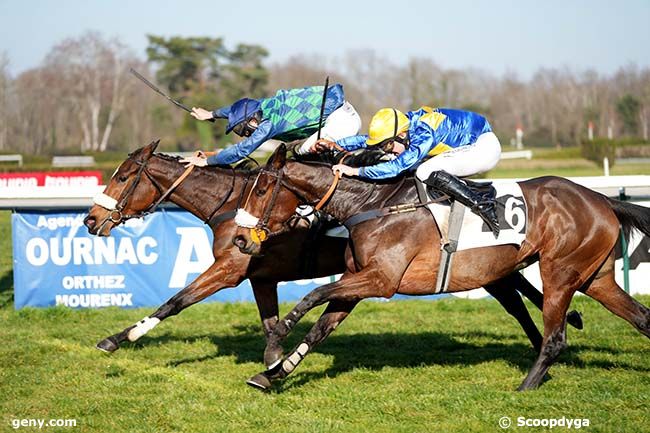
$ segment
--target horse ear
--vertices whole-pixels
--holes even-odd
[[[160,139],[156,139],[158,140],[153,141],[142,149],[142,154],[143,159],[147,159],[150,158],[153,153],[156,149],[160,141]]]
[[[285,166],[286,160],[287,147],[283,142],[274,152],[267,162],[267,167],[269,167],[278,170]]]

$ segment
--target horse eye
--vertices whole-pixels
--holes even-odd
[[[122,182],[126,182],[128,178],[127,176],[123,176],[123,175],[118,177],[118,181],[124,183]]]
[[[260,197],[265,196],[263,195],[267,192],[266,191],[265,189],[256,189],[255,194],[256,192],[256,195]]]

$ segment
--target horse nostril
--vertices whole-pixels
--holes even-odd
[[[242,235],[239,235],[233,238],[233,244],[239,248],[242,249],[246,247],[247,243],[245,239]]]
[[[94,217],[89,216],[84,219],[84,224],[88,229],[92,229],[96,225],[96,221],[95,217]]]

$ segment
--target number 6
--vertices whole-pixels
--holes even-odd
[[[526,222],[524,209],[520,206],[524,205],[524,202],[514,197],[509,197],[505,204],[505,220],[516,232],[520,232],[524,227]],[[514,220],[516,217],[516,225]]]

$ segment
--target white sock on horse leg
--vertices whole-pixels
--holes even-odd
[[[132,342],[136,341],[138,339],[147,333],[152,329],[159,323],[160,323],[160,319],[150,317],[146,317],[138,322],[133,329],[130,330],[127,336],[128,340]]]

